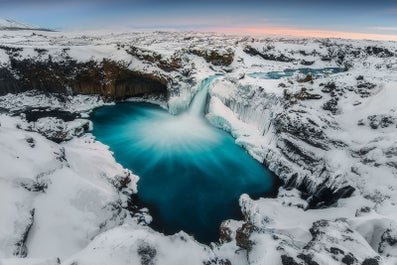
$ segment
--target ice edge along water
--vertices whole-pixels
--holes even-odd
[[[153,218],[152,227],[166,234],[172,234],[182,230],[195,236],[200,242],[209,243],[219,240],[219,227],[222,221],[233,218],[238,219],[242,218],[238,202],[240,195],[244,193],[248,193],[253,196],[266,195],[270,193],[274,184],[271,174],[237,145],[230,134],[212,126],[205,118],[204,113],[209,85],[216,76],[211,76],[203,81],[199,86],[198,91],[190,104],[190,108],[183,113],[175,116],[156,106],[148,104],[120,104],[99,109],[93,115],[94,133],[100,141],[110,146],[114,153],[117,161],[140,176],[140,180],[138,184],[138,194],[140,201],[147,205]]]
[[[310,58],[316,67],[333,67],[336,59],[321,62],[321,57],[339,53],[346,56],[344,62],[351,63],[352,67],[348,72],[325,78],[320,78],[304,86],[321,94],[324,99],[313,101],[303,101],[292,107],[303,111],[286,113],[281,106],[280,111],[299,125],[312,127],[307,118],[317,122],[322,132],[331,139],[341,139],[348,145],[342,150],[335,150],[330,141],[326,143],[332,150],[328,152],[314,149],[320,160],[326,162],[331,173],[342,173],[359,188],[352,198],[341,200],[336,207],[305,211],[295,206],[304,205],[297,190],[279,192],[277,199],[264,199],[253,201],[245,196],[243,206],[250,221],[254,220],[260,231],[251,236],[256,240],[250,252],[241,251],[234,242],[221,245],[216,257],[229,259],[232,264],[247,264],[254,261],[281,265],[280,255],[302,262],[297,256],[310,257],[319,264],[341,264],[342,251],[359,265],[368,257],[382,256],[378,264],[397,264],[396,246],[387,246],[388,235],[394,237],[397,230],[395,205],[396,197],[395,171],[385,163],[394,162],[396,157],[385,157],[386,152],[395,147],[395,125],[384,128],[372,129],[369,125],[368,115],[390,115],[395,118],[396,57],[380,57],[365,50],[372,47],[386,48],[397,54],[395,43],[364,41],[334,40],[270,40],[274,45],[273,54],[285,54],[299,60]],[[247,41],[229,37],[221,37],[210,34],[173,33],[167,34],[150,33],[118,35],[90,33],[94,37],[90,40],[81,34],[60,33],[54,37],[46,34],[32,37],[30,33],[21,31],[4,34],[1,38],[3,44],[23,48],[22,58],[36,58],[35,48],[48,48],[48,55],[57,60],[64,59],[57,53],[67,45],[71,50],[65,54],[79,61],[95,60],[100,61],[105,57],[123,61],[130,58],[123,49],[115,51],[114,40],[118,39],[127,46],[132,44],[158,52],[166,57],[176,50],[191,45],[206,50],[230,47],[236,50],[236,56],[244,59],[233,63],[234,70],[223,79],[227,92],[211,86],[211,115],[226,119],[238,142],[257,154],[261,161],[267,154],[266,161],[272,164],[273,170],[284,171],[277,166],[286,162],[290,170],[297,171],[308,164],[295,164],[285,160],[285,156],[276,152],[286,150],[276,145],[264,148],[252,139],[252,134],[233,117],[238,117],[241,122],[253,124],[261,128],[267,128],[262,121],[277,112],[274,96],[283,105],[283,90],[276,86],[279,82],[250,78],[249,72],[283,71],[287,63],[270,61],[247,55],[243,50],[244,45],[249,45],[261,51],[270,41]],[[24,149],[27,143],[22,138],[17,141],[4,136],[11,136],[4,128],[9,128],[16,132],[22,132],[13,126],[8,127],[2,115],[0,145],[9,144],[19,157],[19,167],[6,167],[1,170],[11,170],[2,184],[12,197],[29,206],[31,201],[37,209],[35,223],[41,229],[32,235],[32,248],[28,247],[31,257],[39,255],[43,257],[55,256],[63,258],[70,256],[69,248],[81,249],[91,242],[84,250],[64,263],[95,264],[140,264],[140,257],[137,253],[140,247],[153,247],[157,253],[153,263],[170,264],[184,264],[188,256],[190,264],[200,264],[211,257],[202,252],[200,247],[183,233],[181,237],[165,237],[151,230],[125,226],[101,233],[96,239],[87,227],[87,213],[77,214],[75,209],[64,200],[57,203],[62,211],[73,219],[51,216],[51,209],[43,213],[44,200],[52,201],[60,194],[52,183],[46,193],[33,193],[6,184],[14,182],[14,174],[23,169],[32,161],[37,165],[27,174],[15,174],[26,177],[35,176],[48,167],[36,160],[24,160],[30,152]],[[97,165],[104,169],[114,167],[110,153],[103,147],[102,156],[96,151],[87,156],[83,149],[102,146],[99,141],[89,143],[89,136],[72,140],[80,145],[73,148],[74,152],[70,154],[71,142],[66,142],[58,147],[66,147],[66,159],[70,162],[82,160],[81,167],[71,166],[81,179],[101,176],[98,167],[90,167],[87,158],[98,161],[98,155],[107,159]],[[44,106],[48,97],[34,96],[28,93],[4,96],[0,104],[7,109],[18,109],[22,106]],[[344,94],[338,104],[338,115],[332,115],[320,107],[331,98],[329,94],[320,92],[319,83],[335,82],[337,88],[342,88]],[[27,212],[15,205],[13,200],[6,200],[9,207],[19,210],[16,214],[3,215],[0,219],[3,228],[11,233],[14,229],[5,222],[20,221]],[[198,57],[188,56],[197,68],[192,70],[197,81],[204,75],[208,75],[207,64]],[[324,231],[325,237],[311,235],[309,230],[317,220],[326,220],[328,229]],[[365,82],[373,82],[378,86],[371,90],[367,99],[360,98],[356,85]],[[149,72],[162,71],[143,60],[134,60],[132,66],[135,70]],[[31,149],[34,153],[51,143],[35,133],[23,132],[36,140],[36,147]],[[2,243],[8,242],[11,250],[14,236],[24,230],[22,226],[9,237],[1,232]],[[246,109],[244,103],[249,92],[259,92],[258,85],[264,88],[264,93],[256,93],[250,102],[251,107]],[[277,135],[269,131],[266,136],[281,144],[288,134]],[[285,83],[289,92],[299,92],[300,86],[292,76],[293,84]],[[300,151],[313,150],[310,145],[303,145],[301,140],[295,139]],[[242,223],[232,222],[228,226],[233,236]],[[359,157],[345,156],[351,152],[355,154],[362,148],[369,151]],[[310,177],[317,175],[313,173],[306,179],[315,186],[323,180]],[[0,49],[0,60],[6,65],[10,57]],[[335,122],[341,127],[334,130],[321,120]],[[11,257],[12,253],[2,246],[1,257]],[[310,57],[300,54],[301,49],[309,53],[315,49],[318,53]],[[6,148],[1,148],[1,154],[16,159]],[[12,118],[24,127],[30,124],[16,117]],[[55,236],[42,241],[42,231]],[[62,191],[70,189],[70,180],[62,184]],[[328,252],[333,246],[341,250],[338,255]],[[75,102],[58,105],[76,109]],[[47,119],[40,122],[56,127],[56,123]],[[52,181],[61,178],[50,172],[48,179]],[[73,197],[73,201],[81,205],[87,201]],[[237,75],[245,72],[245,78],[235,82]],[[185,81],[179,79],[180,88],[177,92],[183,91]],[[350,168],[345,166],[354,165],[354,175],[350,174]],[[105,171],[110,179],[117,173]],[[95,224],[103,221],[95,214]],[[339,240],[337,236],[346,237],[354,240]],[[364,81],[355,80],[358,75],[363,75]],[[348,222],[340,227],[341,222],[340,216]],[[86,102],[82,101],[80,106],[89,109]],[[48,226],[41,220],[49,220],[52,225]],[[53,100],[48,106],[52,108],[57,100]],[[87,170],[95,170],[95,174],[87,174]],[[293,118],[295,113],[301,113],[301,117]],[[81,229],[76,233],[70,233],[77,227]],[[364,123],[359,126],[355,124],[360,120]],[[104,184],[102,176],[97,182]],[[103,206],[103,201],[93,200]],[[341,183],[335,183],[334,187],[340,187]],[[64,231],[67,237],[59,235]],[[237,91],[233,95],[227,91]],[[6,208],[0,207],[4,213]],[[183,100],[190,101],[186,96]]]

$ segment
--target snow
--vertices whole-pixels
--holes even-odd
[[[0,29],[35,29],[37,28],[26,24],[25,24],[9,19],[4,19],[0,18]]]
[[[56,257],[63,258],[71,255],[83,248],[104,228],[110,228],[118,223],[114,218],[114,205],[123,200],[122,195],[117,193],[112,183],[117,175],[130,177],[129,188],[136,193],[137,177],[117,164],[106,146],[94,140],[90,134],[60,145],[53,143],[37,133],[29,132],[16,128],[16,124],[24,122],[20,119],[1,115],[0,139],[1,153],[0,160],[8,167],[2,167],[0,178],[1,184],[1,198],[0,208],[7,218],[1,218],[0,238],[7,239],[2,241],[1,256],[6,257],[11,257],[13,252],[13,246],[20,238],[20,234],[25,228],[27,221],[30,217],[30,211],[34,208],[34,219],[27,242],[28,257],[37,258]],[[33,183],[40,183],[44,185],[43,191],[31,192]],[[33,147],[26,141],[30,138],[34,139]],[[98,163],[99,167],[88,166]]]
[[[3,265],[54,265],[59,264],[59,260],[57,258],[43,259],[30,259],[14,258],[10,258],[8,259],[0,259],[0,264]]]
[[[396,56],[384,57],[371,54],[366,51],[369,46],[387,49],[396,54],[396,43],[360,40],[264,38],[254,39],[208,33],[174,32],[43,32],[34,35],[28,31],[11,31],[0,30],[0,41],[4,46],[24,48],[17,57],[47,60],[50,55],[56,61],[63,60],[66,54],[78,62],[107,59],[124,63],[132,70],[155,74],[168,80],[169,98],[166,104],[156,101],[175,115],[186,110],[203,80],[216,74],[221,74],[208,87],[208,104],[206,117],[211,124],[229,132],[248,153],[287,182],[296,176],[296,186],[280,189],[276,198],[252,199],[242,194],[240,202],[244,220],[227,220],[223,225],[231,233],[231,240],[209,246],[201,245],[183,232],[168,237],[138,222],[139,217],[129,215],[129,195],[138,191],[137,184],[139,178],[117,163],[108,148],[87,132],[75,133],[86,121],[91,110],[105,104],[101,97],[85,95],[67,96],[65,102],[55,96],[32,92],[0,96],[0,108],[11,114],[29,107],[59,109],[79,113],[81,118],[68,123],[48,116],[30,124],[21,116],[13,117],[0,113],[0,214],[0,258],[0,264],[58,264],[57,257],[64,264],[137,264],[145,262],[149,264],[199,264],[229,260],[233,264],[282,264],[282,257],[302,263],[303,254],[319,264],[341,264],[343,258],[351,254],[356,265],[368,258],[378,258],[380,264],[394,265],[397,261],[396,244],[392,244],[397,237],[397,151],[397,103],[397,63]],[[343,67],[348,65],[349,71],[314,78],[313,82],[301,83],[299,74],[274,80],[249,77],[251,73],[303,68]],[[324,187],[339,189],[348,185],[356,189],[352,195],[321,209],[310,209],[310,197]],[[137,47],[145,54],[159,53],[165,61],[178,54],[183,62],[183,69],[166,72],[153,63],[129,54],[126,50],[131,46]],[[188,52],[189,48],[224,52],[230,48],[236,52],[231,66],[215,66]],[[244,50],[248,45],[260,52],[293,58],[293,62],[282,62],[249,55]],[[242,247],[237,235],[244,225],[251,225],[255,228],[247,236],[252,245],[249,249]],[[294,102],[285,97],[285,90],[292,95],[301,93],[303,87],[308,93],[321,95],[320,99],[298,99]],[[16,259],[17,243],[23,241],[24,233],[31,224],[26,243],[27,259]],[[67,141],[58,144],[46,139],[57,127],[68,133]],[[323,104],[338,97],[335,114],[325,109]],[[0,65],[8,66],[10,59],[5,50],[0,49]],[[119,190],[116,181],[126,177],[132,181]],[[325,93],[324,85],[334,82],[337,90]],[[373,89],[358,88],[366,82],[376,84]],[[33,48],[43,48],[49,51],[40,57]],[[340,51],[345,54],[344,62],[337,62]],[[299,184],[305,185],[307,194],[298,190]],[[312,66],[301,65],[302,60],[314,62]],[[320,60],[328,56],[335,56],[330,60]],[[150,216],[144,214],[143,218],[150,222]],[[357,80],[361,74],[364,80]]]
[[[170,265],[177,264],[184,264],[188,259],[189,264],[202,264],[211,254],[209,247],[200,244],[195,241],[185,233],[181,232],[172,236],[166,237],[160,233],[151,231],[147,228],[137,227],[132,224],[125,224],[100,235],[97,237],[80,253],[63,262],[63,264],[72,264],[76,262],[80,264],[158,264]]]

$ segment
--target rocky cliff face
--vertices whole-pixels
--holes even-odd
[[[311,264],[352,264],[357,265],[380,264],[397,264],[397,186],[396,75],[397,67],[395,43],[340,40],[255,40],[197,34],[160,32],[113,36],[35,35],[18,38],[1,34],[0,57],[0,94],[35,89],[39,91],[7,95],[0,98],[0,112],[22,116],[10,124],[6,115],[1,119],[0,143],[11,148],[0,148],[0,152],[24,166],[3,168],[11,172],[5,176],[17,179],[28,174],[19,171],[46,154],[55,161],[53,149],[43,149],[43,155],[37,156],[37,150],[48,145],[65,148],[60,170],[75,171],[79,176],[103,179],[102,166],[110,167],[104,179],[121,180],[110,187],[119,190],[127,183],[125,175],[111,169],[115,163],[102,145],[84,136],[88,124],[83,122],[85,112],[104,103],[102,97],[79,95],[68,97],[63,93],[88,94],[95,93],[115,99],[148,94],[169,95],[168,106],[171,112],[183,111],[193,97],[201,80],[209,76],[221,74],[210,86],[207,118],[212,124],[230,132],[249,154],[278,175],[286,183],[275,198],[250,199],[248,195],[241,196],[240,204],[245,220],[227,220],[222,224],[220,244],[212,244],[210,252],[198,255],[201,262],[188,261],[193,264]],[[91,245],[63,264],[83,264],[103,262],[108,257],[108,263],[118,263],[113,259],[119,256],[121,265],[148,260],[156,264],[180,252],[182,262],[204,249],[185,234],[167,237],[140,226],[133,226],[118,227],[96,238]],[[11,238],[13,243],[0,249],[13,256],[15,247],[19,247],[18,255],[24,255],[25,233],[34,232],[40,222],[40,208],[45,206],[42,200],[33,206],[29,197],[10,195],[22,216],[15,214],[21,222],[17,233],[7,228],[4,238]],[[285,69],[297,69],[303,66],[310,70],[340,67],[347,71],[320,75],[294,74],[271,80],[259,77],[261,73],[285,74]],[[21,189],[36,193],[53,190],[53,184],[41,181],[43,175],[38,171]],[[85,247],[57,236],[47,243],[63,241],[58,250],[62,255],[66,246],[76,246],[76,252]],[[75,227],[83,227],[79,218],[77,225],[61,223],[53,228],[56,233],[62,225],[64,231],[75,231]],[[32,253],[41,247],[38,238],[26,248]],[[97,234],[84,230],[73,236],[73,240],[81,242],[81,236]],[[120,202],[125,209],[129,210],[137,202],[128,200]],[[12,182],[7,180],[2,194],[13,191]],[[104,152],[104,159],[98,161],[97,152]],[[42,167],[47,171],[54,162]],[[71,184],[69,174],[64,184]],[[33,222],[32,232],[28,232],[32,218]],[[58,176],[50,171],[51,180]],[[45,197],[57,195],[44,192]],[[53,141],[47,141],[36,132]],[[29,212],[36,208],[34,216]],[[18,205],[28,206],[21,210]]]
[[[354,145],[361,141],[343,135],[348,131],[357,131],[354,125],[346,124],[346,119],[350,112],[369,98],[382,93],[381,79],[376,78],[381,68],[386,75],[393,68],[394,52],[384,48],[375,49],[371,46],[364,47],[339,44],[324,40],[320,47],[312,50],[304,51],[298,45],[296,50],[279,46],[259,44],[245,46],[241,51],[251,56],[249,60],[256,60],[252,67],[259,67],[259,62],[271,61],[267,67],[274,70],[279,64],[282,68],[274,73],[285,73],[286,63],[313,60],[319,65],[325,55],[337,65],[343,66],[345,70],[338,74],[323,74],[318,76],[310,74],[299,74],[277,78],[245,76],[244,72],[235,74],[215,82],[211,88],[210,120],[213,124],[229,131],[237,138],[237,142],[245,148],[258,160],[280,177],[288,188],[298,188],[308,203],[307,208],[319,208],[333,205],[341,198],[349,197],[359,187],[354,181],[357,175],[352,165],[357,164],[350,158],[357,156]],[[394,115],[384,114],[366,116],[358,122],[362,127],[368,119],[371,128],[387,128],[393,125]],[[241,69],[249,71],[251,69],[244,69],[247,59],[241,55],[237,62]],[[361,76],[361,72],[371,72],[368,76]],[[368,144],[363,141],[359,149]],[[234,120],[233,116],[237,117],[239,121]],[[250,126],[258,131],[253,131]]]
[[[92,60],[84,63],[71,60],[56,62],[50,59],[42,61],[31,59],[20,59],[12,58],[10,61],[10,66],[0,68],[0,95],[22,92],[29,90],[36,90],[49,93],[98,94],[116,100],[132,97],[151,95],[167,95],[167,80],[150,74],[145,74],[135,71],[130,70],[125,63],[105,59],[99,62]]]

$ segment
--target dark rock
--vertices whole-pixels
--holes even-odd
[[[355,93],[359,95],[363,98],[369,97],[371,94],[371,90],[376,87],[376,84],[368,82],[364,82],[363,80],[359,80],[357,86],[357,87],[354,91]]]
[[[71,92],[79,94],[97,94],[110,97],[114,99],[123,99],[128,97],[141,96],[149,94],[163,95],[167,95],[167,81],[157,76],[132,71],[125,65],[121,63],[105,59],[101,62],[91,61],[83,63],[79,63],[70,59],[65,59],[65,61],[55,62],[50,58],[46,61],[27,59],[22,60],[10,58],[10,66],[0,68],[0,95],[4,95],[8,93],[16,93],[31,90],[36,90],[46,93],[54,93],[67,94]]]
[[[128,188],[128,184],[132,182],[131,181],[130,177],[131,175],[129,171],[127,174],[120,176],[121,175],[116,175],[112,180],[112,185],[120,191],[125,188]]]
[[[369,120],[369,124],[372,129],[377,129],[378,127],[385,128],[386,128],[396,123],[396,118],[390,115],[380,114],[378,115],[371,115],[366,118]]]
[[[314,194],[313,194],[308,198],[309,208],[314,208],[316,209],[330,206],[336,203],[339,199],[343,198],[347,198],[351,196],[355,190],[355,188],[350,185],[345,186],[340,188],[335,187],[331,188],[323,184],[319,186]]]
[[[327,227],[329,226],[329,221],[322,219],[324,220],[319,220],[313,223],[312,229],[311,227],[310,229],[310,233],[311,233],[313,237],[315,237],[319,234],[322,233],[320,228]]]
[[[339,50],[337,53],[337,60],[336,62],[341,65],[342,65],[346,57],[346,55],[345,51]]]
[[[304,50],[300,50],[298,51],[299,53],[300,54],[304,56],[312,55],[313,56],[318,55],[318,52],[315,50],[313,50],[309,53]]]
[[[369,82],[360,82],[357,86],[357,88],[364,88],[370,90],[376,87],[376,84]]]
[[[392,247],[397,244],[397,237],[394,235],[392,235],[392,231],[391,229],[387,229],[382,235],[381,237],[381,241],[379,242],[378,249],[378,253],[382,254],[384,253],[386,248],[388,247]]]
[[[328,82],[328,83],[324,85],[324,87],[320,90],[324,93],[329,93],[335,90],[336,90],[336,86],[334,82]]]
[[[356,231],[351,229],[350,225],[347,218],[340,218],[333,220],[326,219],[315,221],[309,231],[311,232],[312,238],[303,249],[303,255],[297,256],[305,262],[304,264],[310,264],[318,254],[322,257],[328,257],[333,259],[335,264],[359,265],[359,261],[364,257],[356,258],[350,250],[352,249],[369,247],[366,242],[362,242],[362,236]]]
[[[26,141],[32,149],[33,148],[35,147],[35,141],[32,137],[28,137],[27,139],[26,137]]]
[[[358,75],[360,76],[357,76],[356,80],[359,81],[360,81],[364,80],[364,76],[362,75]]]
[[[348,62],[345,62],[344,65],[344,72],[349,71],[353,66],[354,65]]]
[[[306,177],[298,183],[298,173],[294,173],[288,180],[283,187],[287,189],[294,188],[298,189],[301,193],[301,198],[307,201],[308,205],[307,209],[315,209],[327,207],[336,203],[339,199],[344,198],[350,197],[355,190],[352,186],[348,185],[343,187],[339,189],[334,187],[332,188],[328,187],[328,179],[321,184],[317,187],[315,192],[310,191],[311,180]]]
[[[312,65],[313,65],[315,61],[310,61],[302,60],[300,63],[303,65],[307,66]]]
[[[232,264],[229,259],[221,259],[217,257],[208,261],[203,262],[203,265],[232,265]]]
[[[306,263],[304,264],[311,265],[321,265],[317,263],[318,262],[313,261],[313,257],[312,255],[300,253],[296,256],[301,259]]]
[[[303,83],[313,81],[313,76],[311,74],[307,74],[305,78],[297,80],[299,81],[297,82]]]
[[[62,146],[59,150],[59,152],[54,152],[54,153],[56,156],[56,160],[57,160],[62,163],[63,163],[67,162],[65,150],[64,146],[63,148]]]
[[[278,115],[274,118],[274,125],[277,133],[286,133],[320,149],[329,150],[328,144],[329,142],[324,132],[323,128],[317,125],[307,122],[307,119],[298,113],[292,110]]]
[[[281,255],[281,257],[282,265],[301,265],[301,263],[296,262],[292,257],[285,255]]]
[[[379,265],[379,261],[375,258],[368,258],[364,260],[361,265]]]
[[[371,95],[370,91],[369,91],[365,89],[355,89],[354,92],[360,96],[362,98],[366,98],[370,96],[371,96]]]
[[[337,100],[334,98],[331,99],[324,103],[322,107],[324,110],[328,110],[329,111],[333,114],[337,114],[336,113],[338,109],[338,100]]]
[[[40,192],[44,193],[48,187],[48,182],[43,179],[37,176],[36,181],[30,181],[26,180],[20,183],[21,186],[27,190],[31,192]]]
[[[397,161],[389,161],[385,164],[387,165],[396,169],[397,169]]]
[[[368,119],[370,123],[369,123],[371,128],[373,129],[377,129],[379,126],[379,119],[377,119],[377,115],[370,115],[372,116],[368,116],[367,119]]]
[[[282,54],[280,55],[275,55],[270,53],[269,50],[265,50],[262,52],[260,52],[256,49],[250,46],[246,46],[244,49],[244,52],[250,55],[257,56],[258,56],[266,60],[278,61],[283,62],[291,62],[295,60]]]
[[[230,228],[225,225],[225,221],[221,223],[220,228],[220,237],[219,239],[221,243],[227,242],[231,242],[233,240],[232,236],[232,232]]]
[[[358,126],[364,126],[365,124],[364,119],[360,119],[357,123]]]
[[[296,93],[291,93],[286,89],[283,91],[284,99],[288,100],[291,104],[293,104],[297,102],[297,100],[304,100],[317,99],[321,99],[322,97],[321,95],[317,94],[313,94],[308,92],[306,88],[302,87],[300,92]]]
[[[314,154],[313,153],[305,152],[305,150],[303,150],[293,142],[287,139],[283,139],[281,143],[281,141],[277,143],[277,145],[282,151],[284,155],[292,160],[295,158],[293,157],[299,157],[300,162],[302,162],[307,165],[316,165],[319,161],[320,160],[316,159]]]
[[[182,59],[177,55],[179,54],[175,53],[169,58],[171,59],[164,59],[162,55],[155,52],[142,49],[134,46],[131,46],[127,49],[125,49],[127,53],[139,59],[139,60],[147,62],[147,63],[156,64],[158,67],[166,72],[176,71],[182,67]]]
[[[54,109],[42,108],[26,108],[24,109],[13,113],[14,116],[24,114],[25,118],[28,122],[36,122],[38,119],[48,117],[54,117],[62,120],[66,122],[75,120],[76,119],[81,117],[79,113],[70,112],[55,108]]]
[[[20,55],[20,51],[21,53],[23,50],[23,48],[19,47],[13,47],[4,45],[0,45],[0,49],[4,50],[7,55],[11,57],[16,57]]]
[[[394,56],[394,53],[385,48],[378,47],[374,46],[369,46],[365,48],[368,55],[374,55],[381,58],[385,58]]]
[[[390,146],[392,147],[388,147],[384,152],[385,156],[388,158],[390,158],[397,157],[397,146]]]
[[[155,264],[154,260],[157,254],[157,250],[153,247],[147,244],[148,243],[142,243],[138,248],[137,252],[141,259],[141,265],[153,265]]]
[[[22,233],[22,237],[15,245],[16,249],[14,250],[13,255],[20,258],[24,258],[27,257],[28,251],[26,244],[26,242],[28,238],[29,233],[34,222],[35,209],[32,209],[30,212],[30,219],[28,224],[25,228],[24,232]]]
[[[364,206],[360,208],[361,209],[356,210],[355,217],[358,217],[362,215],[370,212],[371,210],[371,208],[367,206]]]
[[[195,49],[192,49],[188,51],[190,52],[190,53],[204,58],[207,62],[212,64],[216,66],[228,66],[233,62],[234,58],[234,51],[230,49],[228,50],[226,54],[222,54],[215,50],[209,50],[211,51]]]
[[[66,123],[59,119],[55,119],[50,121],[53,126],[46,127],[45,124],[43,127],[41,124],[37,125],[34,123],[29,125],[27,129],[29,131],[33,131],[39,133],[48,139],[56,143],[59,143],[70,140],[74,137],[78,137],[82,135],[88,131],[90,126],[88,125],[90,124],[88,120],[82,120],[80,124],[77,126],[71,128],[70,129]]]
[[[301,100],[312,99],[321,99],[322,97],[321,95],[317,94],[313,94],[308,92],[306,88],[301,88],[301,91],[297,94],[293,95],[296,96],[294,97]]]
[[[381,118],[380,122],[380,126],[383,128],[389,127],[390,125],[394,124],[396,119],[393,116],[389,115],[382,115]]]
[[[39,48],[34,48],[34,51],[37,52],[39,56],[42,55],[46,54],[47,52],[48,54],[48,50],[47,49]]]
[[[346,86],[345,88],[346,90],[351,92],[354,91],[354,87],[352,86]]]
[[[330,61],[333,59],[330,57],[325,56],[321,58],[321,61]]]
[[[342,258],[341,262],[342,260],[342,262],[347,265],[351,265],[357,262],[357,259],[350,253],[346,255]]]
[[[257,228],[257,227],[249,223],[245,223],[241,226],[243,227],[238,228],[236,232],[236,245],[241,248],[249,251],[252,249],[253,243],[250,239],[251,234],[258,229]]]
[[[330,250],[331,253],[337,255],[342,254],[343,256],[344,252],[344,251],[336,247],[331,247]]]
[[[52,132],[47,131],[50,133],[48,135],[47,132],[41,132],[41,134],[49,140],[59,144],[60,143],[69,140],[66,132],[62,131],[54,132],[50,131]]]

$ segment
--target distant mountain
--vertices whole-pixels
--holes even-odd
[[[0,30],[31,30],[48,31],[52,31],[52,30],[44,28],[37,27],[29,25],[22,23],[9,19],[1,19],[0,17]]]

